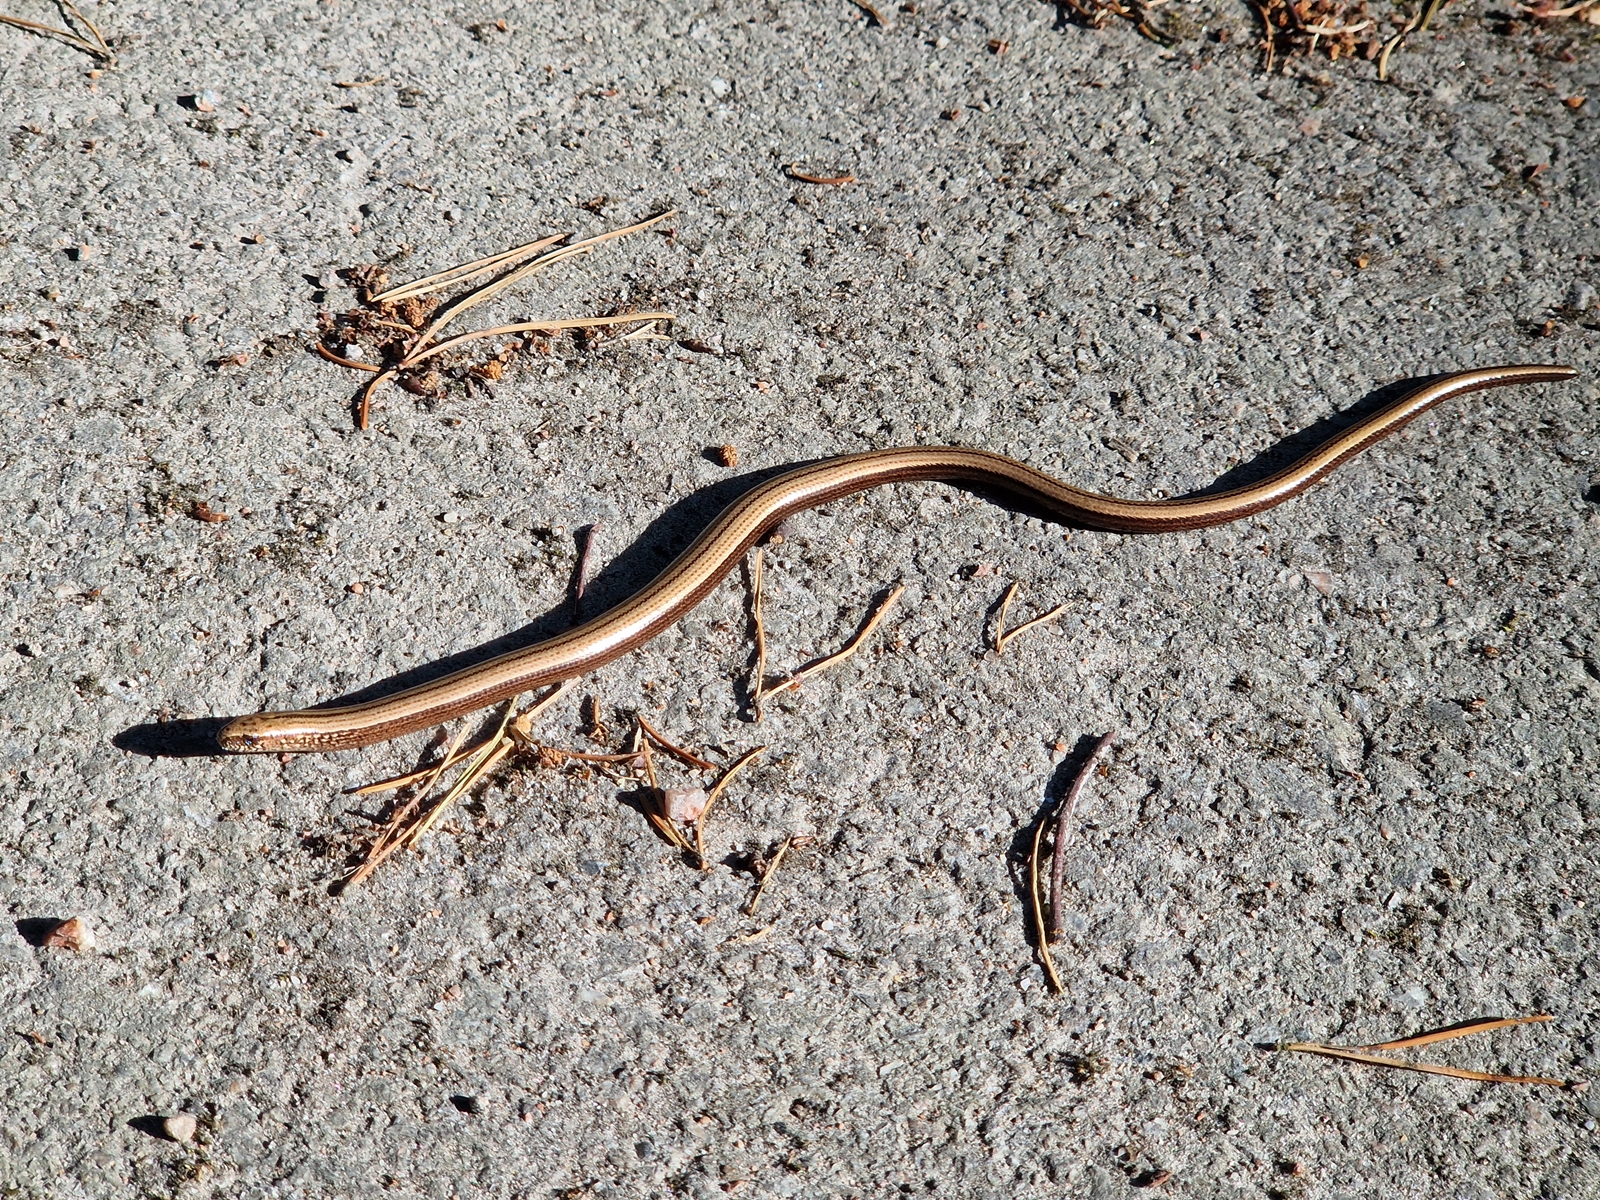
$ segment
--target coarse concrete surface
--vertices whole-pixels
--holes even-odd
[[[1136,1196],[1549,1198],[1600,1195],[1600,1091],[1500,1086],[1347,1066],[1261,1048],[1285,1038],[1364,1043],[1482,1016],[1550,1012],[1554,1020],[1417,1052],[1459,1065],[1583,1080],[1600,1066],[1595,912],[1600,678],[1600,30],[1570,22],[1510,29],[1466,3],[1395,54],[1388,84],[1368,64],[1304,59],[1264,76],[1245,6],[1161,8],[1184,39],[1165,50],[1121,23],[1088,31],[1044,3],[926,3],[876,24],[849,3],[415,5],[149,0],[94,9],[120,55],[105,71],[69,47],[0,28],[6,154],[0,200],[1,881],[0,1192],[18,1197]],[[577,530],[599,522],[591,606],[629,594],[754,473],[820,456],[912,442],[982,445],[1105,492],[1146,498],[1257,478],[1397,381],[1506,360],[1569,362],[1577,381],[1481,393],[1439,410],[1276,511],[1204,532],[1128,538],[1069,529],[945,484],[896,485],[798,517],[766,555],[766,616],[775,672],[841,645],[886,586],[907,588],[863,653],[749,720],[746,595],[735,576],[674,631],[584,681],[540,725],[552,745],[585,747],[584,696],[620,738],[634,712],[719,761],[766,744],[709,821],[713,871],[687,866],[604,774],[523,764],[353,891],[329,891],[382,801],[341,790],[412,768],[429,738],[289,760],[204,754],[208,719],[319,701],[566,626]],[[352,429],[354,374],[309,355],[318,313],[355,304],[337,270],[384,260],[399,281],[560,230],[599,233],[674,205],[672,221],[535,278],[460,326],[661,305],[706,353],[645,339],[522,357],[489,394],[383,392],[368,433]],[[1049,993],[1032,945],[1019,867],[1035,817],[1105,729],[1119,737],[1072,830],[1062,996]],[[1068,606],[995,657],[984,652],[1009,580],[1024,582],[1011,618]],[[803,834],[750,917],[751,874],[724,863]],[[37,946],[43,921],[81,914],[98,938],[85,954]],[[197,1117],[192,1142],[156,1136],[173,1113]],[[856,183],[799,184],[788,165]]]

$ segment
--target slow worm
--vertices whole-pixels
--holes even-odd
[[[729,505],[689,547],[646,587],[613,609],[560,635],[377,700],[305,710],[261,713],[233,719],[217,737],[228,752],[309,752],[359,747],[426,728],[542,685],[563,681],[595,669],[650,641],[698,604],[761,537],[789,515],[886,483],[931,480],[976,484],[1006,492],[1065,521],[1095,529],[1126,532],[1159,532],[1198,529],[1233,521],[1273,507],[1307,489],[1339,465],[1447,399],[1494,386],[1567,380],[1577,373],[1565,366],[1519,365],[1466,371],[1434,378],[1340,432],[1290,466],[1250,486],[1193,498],[1122,500],[1075,488],[1024,464],[993,452],[955,447],[903,447],[852,454],[794,468],[760,484]]]

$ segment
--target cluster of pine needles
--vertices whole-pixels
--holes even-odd
[[[558,262],[588,254],[606,242],[646,229],[675,214],[668,210],[639,223],[573,242],[566,233],[552,235],[391,288],[386,268],[370,264],[345,270],[344,278],[358,288],[362,306],[339,316],[319,314],[319,339],[313,348],[321,357],[340,366],[371,374],[355,406],[356,427],[367,430],[375,395],[383,385],[391,382],[416,395],[436,398],[444,393],[443,367],[471,393],[479,386],[489,391],[518,353],[550,354],[550,337],[569,330],[587,349],[600,345],[608,328],[635,326],[617,340],[660,339],[654,323],[674,320],[674,313],[662,311],[620,311],[589,317],[527,320],[480,329],[440,339],[445,328],[467,312]],[[474,361],[460,353],[468,344],[492,338],[507,339],[491,357]],[[476,287],[448,301],[443,291],[475,283]]]

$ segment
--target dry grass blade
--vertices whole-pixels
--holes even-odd
[[[369,428],[372,400],[377,390],[383,383],[393,380],[398,375],[395,369],[384,369],[375,374],[362,391],[358,407],[357,424],[359,430],[364,431]]]
[[[69,30],[55,27],[0,13],[0,23],[8,25],[60,41],[91,56],[96,59],[110,64],[115,62],[115,57],[100,30],[68,0],[62,0],[63,9],[89,31],[93,40],[87,39]]]
[[[1075,777],[1056,817],[1050,880],[1050,916],[1047,942],[1059,941],[1064,931],[1065,905],[1064,895],[1065,849],[1071,830],[1069,823],[1075,817],[1079,798],[1096,762],[1114,740],[1116,731],[1107,731],[1099,740]]]
[[[491,744],[492,739],[487,739],[459,750],[439,763],[430,764],[407,774],[370,784],[346,789],[342,794],[356,796],[374,794],[401,789],[451,767],[478,753]]]
[[[704,829],[707,818],[712,807],[734,777],[765,750],[765,746],[759,746],[747,752],[731,764],[709,791],[704,805],[695,822],[694,830],[695,840],[695,851],[702,870],[709,870],[704,849]]]
[[[422,800],[431,789],[451,761],[455,759],[469,728],[464,725],[452,741],[440,763],[429,772],[424,782],[413,797],[395,810],[359,865],[343,882],[344,889],[356,887],[367,878],[405,842],[414,816]]]
[[[512,719],[507,726],[507,734],[517,742],[520,747],[528,748],[533,745],[531,734],[533,722],[576,685],[577,679],[568,679],[559,683],[526,710]]]
[[[427,326],[417,333],[406,356],[407,364],[417,359],[417,352],[429,343],[443,327],[465,312],[491,299],[530,276],[564,259],[593,252],[593,246],[585,244],[573,244],[544,254],[452,302],[441,307]]]
[[[996,620],[995,636],[992,647],[997,656],[1001,653],[1003,646],[1003,631],[1011,602],[1021,585],[1019,581],[1014,580],[1008,587],[1001,601]]]
[[[1048,612],[1024,622],[1009,630],[1005,630],[1005,621],[1012,599],[1020,588],[1020,581],[1014,581],[1003,597],[997,619],[993,648],[997,657],[1001,655],[1006,645],[1016,637],[1034,627],[1053,620],[1066,610],[1066,604],[1060,604]]]
[[[447,324],[462,313],[490,299],[532,274],[566,258],[591,252],[605,242],[643,230],[673,215],[676,210],[668,211],[628,227],[587,238],[540,256],[444,307],[436,313],[432,321],[414,339],[408,361]]]
[[[314,344],[313,349],[318,355],[326,360],[341,366],[351,369],[375,373],[381,372],[382,368],[376,365],[350,359],[337,354],[326,346],[319,342]]]
[[[1478,1019],[1413,1036],[1364,1046],[1346,1047],[1315,1043],[1279,1043],[1275,1048],[1280,1051],[1301,1053],[1383,1067],[1481,1082],[1562,1087],[1573,1087],[1573,1081],[1544,1077],[1501,1074],[1393,1058],[1371,1051],[1413,1048],[1498,1029],[1533,1023],[1546,1023],[1554,1018],[1548,1014],[1536,1014],[1524,1017]]]
[[[807,664],[783,681],[765,692],[764,698],[768,699],[785,691],[798,688],[810,677],[837,665],[854,655],[879,624],[890,607],[895,603],[905,590],[903,585],[896,585],[867,620],[855,636],[841,650]]]
[[[565,329],[596,327],[661,320],[675,320],[675,314],[666,310],[619,315],[524,322],[487,328],[456,336],[408,356],[400,365],[408,369],[466,342],[490,337],[529,332],[554,332]]]
[[[671,742],[645,720],[642,716],[637,716],[638,723],[644,735],[659,748],[687,764],[703,770],[716,770],[714,764]]]
[[[423,835],[434,827],[447,809],[513,749],[515,744],[505,734],[511,718],[511,707],[509,703],[495,734],[485,742],[478,754],[439,801],[433,805],[411,831],[407,841],[408,847],[415,848]]]
[[[501,734],[495,736],[458,750],[439,763],[429,765],[404,775],[375,783],[345,790],[345,795],[365,795],[400,789],[447,769],[487,748],[492,748]],[[531,746],[531,722],[540,715],[575,684],[576,680],[568,680],[557,685],[527,710],[511,719],[505,727],[505,735],[515,739],[520,749]]]
[[[371,295],[368,302],[378,304],[401,300],[449,285],[454,285],[499,270],[570,236],[564,231],[506,251],[448,269]]]
[[[1042,836],[1047,820],[1042,814],[1036,823],[1028,862],[1030,906],[1034,920],[1039,956],[1052,990],[1057,994],[1063,994],[1064,988],[1051,957],[1040,884],[1039,867]]]
[[[1426,0],[1416,15],[1411,18],[1395,36],[1385,43],[1377,60],[1377,73],[1379,81],[1386,81],[1390,57],[1395,50],[1401,47],[1413,32],[1428,32],[1433,19],[1450,0]]]
[[[1482,1032],[1533,1023],[1545,1023],[1555,1019],[1549,1014],[1537,1014],[1524,1017],[1500,1018],[1481,1018],[1406,1038],[1355,1047],[1358,1051],[1378,1051],[1404,1049],[1433,1044]]]
[[[1547,1077],[1505,1075],[1471,1070],[1430,1063],[1415,1062],[1366,1053],[1352,1049],[1307,1043],[1287,1043],[1276,1047],[1282,1051],[1302,1053],[1394,1069],[1438,1075],[1480,1082],[1550,1086],[1561,1088],[1569,1087],[1569,1081]]]
[[[745,907],[746,916],[753,916],[771,881],[794,841],[794,834],[787,836],[767,865],[755,892]]]

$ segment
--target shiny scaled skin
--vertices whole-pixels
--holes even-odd
[[[674,562],[646,587],[611,610],[557,636],[374,701],[297,711],[264,713],[233,719],[217,735],[222,750],[237,753],[332,751],[363,746],[432,726],[536,687],[567,680],[603,666],[654,638],[697,605],[755,543],[787,516],[869,488],[893,482],[935,480],[979,485],[1004,492],[1079,526],[1123,532],[1162,532],[1202,528],[1233,521],[1275,506],[1305,490],[1336,467],[1445,400],[1490,387],[1569,380],[1577,372],[1564,366],[1526,365],[1464,371],[1431,379],[1336,435],[1288,467],[1250,486],[1193,498],[1131,502],[1081,490],[1000,454],[956,447],[903,447],[854,454],[796,467],[757,486],[730,504]]]

